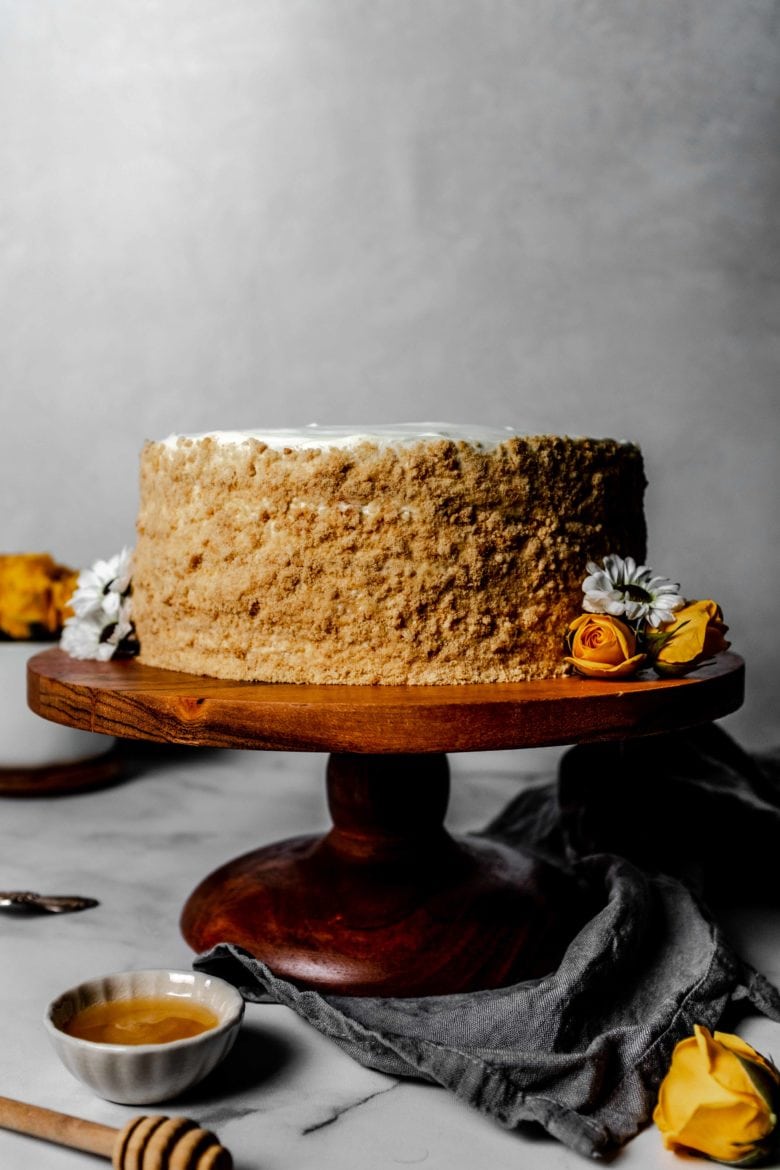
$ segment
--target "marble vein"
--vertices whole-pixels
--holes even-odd
[[[310,1125],[301,1130],[302,1136],[307,1136],[334,1124],[346,1114],[359,1108],[378,1097],[383,1096],[399,1087],[397,1082],[384,1088],[375,1091],[341,1107],[334,1107],[331,1115],[323,1120]]]

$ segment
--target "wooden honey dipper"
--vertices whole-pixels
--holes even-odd
[[[232,1170],[233,1162],[229,1151],[222,1147],[214,1134],[198,1127],[197,1123],[183,1117],[169,1118],[161,1115],[139,1116],[131,1119],[121,1130],[9,1098],[0,1097],[0,1127],[111,1159],[114,1170]]]

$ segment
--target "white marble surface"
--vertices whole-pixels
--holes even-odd
[[[146,754],[141,771],[113,788],[68,797],[3,800],[0,886],[92,895],[101,905],[83,913],[57,917],[0,916],[0,1093],[119,1127],[141,1110],[103,1102],[70,1076],[55,1057],[41,1023],[46,1003],[61,990],[84,978],[120,969],[159,966],[190,967],[192,955],[177,929],[181,905],[199,880],[221,862],[266,841],[326,827],[324,755],[170,749],[161,755]],[[284,1007],[249,1004],[238,1044],[223,1066],[188,1097],[162,1107],[163,1112],[188,1114],[215,1131],[234,1154],[237,1170],[389,1170],[409,1165],[454,1170],[513,1170],[530,1164],[539,1170],[575,1170],[585,1161],[539,1132],[508,1133],[436,1087],[394,1079],[362,1068]],[[518,790],[518,777],[552,767],[559,752],[552,750],[453,756],[450,828],[479,827]],[[0,1130],[0,1166],[5,1170],[32,1164],[39,1170],[73,1170],[101,1164],[91,1156]],[[780,980],[780,915],[751,909],[734,918],[733,928],[742,950],[771,978]],[[683,1163],[663,1149],[658,1132],[651,1126],[628,1145],[617,1161],[631,1170],[671,1169]],[[780,1057],[780,1026],[751,1016],[740,1031],[750,1042]]]

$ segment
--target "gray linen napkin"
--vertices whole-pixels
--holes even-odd
[[[558,781],[525,791],[482,832],[484,836],[537,853],[574,869],[600,907],[568,946],[559,967],[548,976],[492,991],[417,998],[342,997],[305,991],[280,978],[242,949],[223,942],[193,963],[235,984],[247,1000],[271,1000],[287,1005],[362,1064],[395,1075],[421,1078],[441,1085],[472,1106],[511,1129],[533,1121],[571,1148],[588,1156],[606,1156],[633,1136],[649,1119],[675,1044],[699,1024],[715,1029],[729,1013],[753,1008],[780,1022],[780,993],[733,951],[703,898],[722,890],[723,857],[708,830],[720,824],[745,845],[728,853],[741,887],[761,863],[749,835],[754,829],[762,842],[780,843],[780,781],[776,760],[752,761],[715,725],[693,731],[623,744],[573,747],[562,759]]]

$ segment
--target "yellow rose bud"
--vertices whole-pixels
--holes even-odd
[[[738,1036],[717,1032],[712,1035],[707,1028],[695,1024],[694,1034],[676,1045],[669,1070],[661,1085],[653,1119],[663,1136],[664,1145],[672,1150],[697,1152],[722,1163],[747,1166],[765,1156],[772,1150],[777,1120],[775,1105],[780,1089],[780,1074],[774,1065]]]
[[[69,612],[68,603],[76,587],[78,572],[57,563],[47,554],[0,554],[0,634],[12,639],[26,639],[38,636],[55,635],[59,633]]]
[[[571,654],[564,660],[579,673],[594,678],[608,678],[627,677],[634,673],[644,661],[646,656],[642,653],[636,654],[636,637],[630,627],[616,618],[609,615],[585,613],[579,616],[568,627],[567,644]]]
[[[662,645],[654,657],[654,664],[659,674],[678,675],[693,669],[711,655],[728,649],[731,643],[724,637],[729,628],[724,622],[720,607],[712,600],[690,601],[675,613],[674,620],[659,627]]]

